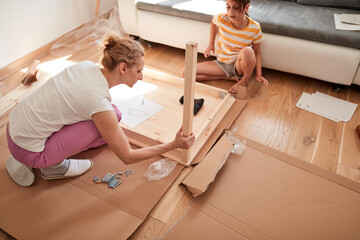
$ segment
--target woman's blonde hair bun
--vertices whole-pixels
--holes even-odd
[[[144,48],[136,41],[132,39],[128,38],[121,38],[116,35],[112,33],[108,33],[110,34],[105,35],[103,45],[104,43],[103,55],[101,60],[101,64],[108,69],[112,70],[120,63],[126,63],[130,67],[137,63],[138,58],[144,55]]]

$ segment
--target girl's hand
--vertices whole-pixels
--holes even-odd
[[[262,83],[266,86],[264,87],[268,87],[268,82],[265,78],[261,76],[257,76],[256,79],[257,81],[262,82],[264,82]]]
[[[204,53],[204,57],[207,58],[211,56],[211,53],[214,53],[214,45],[210,45],[205,49]]]
[[[175,139],[173,141],[176,148],[185,149],[186,149],[190,148],[193,144],[195,140],[195,137],[192,133],[190,136],[186,137],[182,135],[182,126],[177,133]]]

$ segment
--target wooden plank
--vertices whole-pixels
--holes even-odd
[[[341,148],[339,156],[339,163],[352,168],[360,169],[360,139],[356,132],[356,128],[360,123],[360,106],[358,106],[353,115],[351,121],[347,122],[344,126],[342,137],[342,141]],[[356,92],[355,86],[352,86],[349,90],[348,99],[344,99],[353,103],[360,104],[360,93]]]
[[[236,100],[231,96],[227,95],[221,103],[214,111],[210,117],[205,121],[204,122],[202,127],[198,132],[197,139],[193,145],[191,149],[190,159],[188,160],[187,165],[193,163],[193,160],[200,150],[204,145],[207,141],[209,137],[219,123],[223,120],[222,116],[226,116],[230,109],[234,104]]]
[[[156,219],[152,218],[153,217],[148,216],[144,221],[137,229],[128,239],[130,240],[134,240],[153,239],[157,239],[157,237],[163,228],[165,224]]]
[[[182,219],[184,215],[185,215],[190,211],[191,207],[191,202],[193,198],[190,192],[186,191],[174,210],[171,215],[169,219],[160,232],[157,239],[161,239],[169,233],[176,224],[176,223]]]
[[[230,126],[247,102],[243,102],[234,107],[233,107],[237,101],[239,101],[230,96],[221,104],[221,108],[215,109],[217,114],[211,115],[206,122],[203,117],[196,120],[201,122],[194,131],[197,138],[192,148],[190,158],[186,163],[181,160],[181,151],[178,149],[173,150],[163,154],[163,156],[169,158],[187,166],[201,161],[205,155],[222,131]],[[163,117],[156,117],[162,121],[159,125],[160,120],[152,121],[151,118],[144,122],[142,126],[145,130],[152,130],[150,131],[143,131],[140,129],[129,129],[126,125],[120,124],[131,143],[137,146],[142,147],[150,146],[163,143],[162,139],[155,136],[164,136],[161,132],[165,129],[171,138],[173,133],[174,132],[167,129],[174,129],[174,121],[176,124],[176,111],[173,113],[174,119],[163,121],[173,114],[167,114]],[[200,125],[203,121],[207,124]],[[216,132],[215,135],[212,133]]]
[[[286,140],[287,144],[285,152],[304,161],[311,162],[313,158],[315,146],[316,144],[319,132],[319,128],[321,121],[321,117],[317,115],[312,113],[296,107],[297,102],[303,92],[312,93],[316,92],[317,90],[326,91],[329,89],[328,85],[326,83],[319,81],[310,81],[310,79],[304,79],[297,75],[293,82],[289,97],[294,108],[287,111],[291,111],[295,118],[291,118],[292,122],[292,128],[288,139]]]
[[[183,131],[183,136],[190,136],[193,131],[193,120],[194,98],[194,85],[196,77],[197,52],[197,43],[193,42],[190,42],[186,44],[185,64],[184,81],[185,79],[184,94],[183,121],[182,129]],[[186,163],[190,160],[191,154],[191,148],[189,149],[183,149],[181,154],[182,154],[181,160]]]
[[[184,78],[173,75],[162,70],[157,68],[146,65],[143,71],[144,79],[147,82],[152,83],[157,85],[166,87],[173,86],[176,88],[179,87],[184,88]],[[226,91],[221,89],[217,87],[212,86],[197,82],[194,83],[195,91],[194,93],[196,98],[197,95],[202,95],[204,94],[217,96],[220,95],[226,95]]]
[[[153,217],[155,219],[164,223],[165,224],[169,219],[171,215],[174,211],[176,207],[187,190],[186,189],[183,185],[180,185],[181,183],[187,175],[191,172],[192,168],[193,167],[187,167],[183,169],[181,173],[157,204],[149,214],[149,216]]]
[[[336,173],[347,178],[359,183],[360,183],[360,170],[358,169],[352,168],[347,166],[340,163],[339,163],[337,167]]]
[[[192,161],[191,164],[196,164],[202,161],[205,156],[208,152],[224,131],[229,129],[233,127],[238,127],[234,122],[235,120],[239,115],[242,111],[246,104],[246,101],[238,100],[237,99],[228,111],[225,107],[221,109],[221,112],[219,112],[219,115],[224,116],[218,121],[214,121],[213,124],[214,128],[211,132],[210,134],[205,134],[209,136],[206,140],[206,142],[203,146],[198,152],[197,154]]]
[[[246,97],[247,91],[247,87],[243,86],[239,86],[238,91],[237,95],[236,93],[236,98],[242,100],[244,100]]]
[[[314,154],[313,159],[311,163],[315,165],[319,166],[331,172],[335,173],[336,172],[339,150],[340,152],[340,144],[342,132],[343,126],[342,128],[343,123],[335,122],[326,118],[322,118],[317,139],[316,146],[314,150]]]
[[[321,122],[319,127],[319,131],[316,144],[316,148],[314,150],[314,154],[313,158],[312,163],[326,169],[331,172],[335,173],[338,165],[338,158],[340,151],[340,145],[341,145],[344,126],[345,123],[341,122],[336,122],[323,117],[321,117]],[[322,92],[331,96],[336,97],[340,99],[347,100],[348,96],[348,89],[343,90],[339,93],[334,92],[332,89],[328,89],[328,91]]]

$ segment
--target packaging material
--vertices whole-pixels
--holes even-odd
[[[136,230],[182,170],[183,166],[178,164],[170,175],[160,181],[148,181],[143,175],[150,163],[158,161],[160,157],[150,159],[136,164],[126,165],[106,145],[78,154],[73,158],[91,158],[94,162],[94,166],[90,171],[79,177],[51,181],[43,180],[39,170],[35,170],[36,181],[31,187],[21,187],[12,181],[5,168],[6,156],[2,156],[0,163],[0,228],[12,235],[17,239],[126,239]],[[122,184],[113,189],[93,181],[93,176],[101,176],[107,172],[115,172],[119,170],[131,168],[134,173],[131,177],[119,176]]]
[[[115,34],[120,37],[125,36],[125,33],[123,29],[120,21],[118,8],[114,7],[113,9],[108,12],[89,22],[83,25],[79,28],[65,35],[56,41],[52,46],[50,50],[51,54],[55,56],[64,56],[72,54],[77,51],[97,46],[97,44],[101,43],[104,35],[111,32]]]
[[[233,146],[233,142],[227,137],[224,134],[222,137],[214,146],[205,157],[199,164],[195,166],[188,176],[184,179],[183,183],[192,193],[194,197],[195,197],[205,192],[209,185],[214,181],[215,177],[218,172],[222,167],[226,161],[231,151]]]
[[[268,147],[263,145],[257,150],[252,147],[251,142],[247,140],[247,147],[242,155],[231,154],[223,168],[217,175],[216,179],[205,193],[198,197],[193,199],[191,212],[183,218],[164,239],[174,240],[181,239],[255,239],[300,240],[304,239],[313,240],[347,239],[351,240],[360,239],[360,193],[321,176],[277,158],[275,152],[271,152]]]
[[[226,134],[226,135],[234,144],[234,145],[231,151],[233,153],[240,155],[244,152],[246,144],[246,140],[244,138],[242,141],[238,138],[235,135],[236,132],[238,128],[236,127],[234,127],[231,131],[227,131]]]
[[[168,176],[175,168],[177,164],[178,163],[169,159],[162,159],[160,160],[155,162],[149,165],[144,175],[148,180],[149,181],[157,181],[163,178]]]

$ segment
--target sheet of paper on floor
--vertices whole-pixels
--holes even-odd
[[[360,31],[360,25],[351,24],[345,23],[341,21],[342,14],[334,14],[335,26],[336,29],[343,30]]]
[[[327,118],[337,122],[341,121],[345,122],[349,122],[354,113],[358,105],[347,101],[318,92],[311,94],[303,92],[296,105],[296,106],[300,108],[311,112]]]
[[[131,88],[125,85],[119,85],[110,89],[110,92],[112,100],[112,104],[116,105],[122,114],[121,122],[130,127],[133,128],[137,127],[140,124],[162,109],[161,105],[146,98],[141,95],[154,90],[158,87],[157,86],[144,82],[138,82]]]

